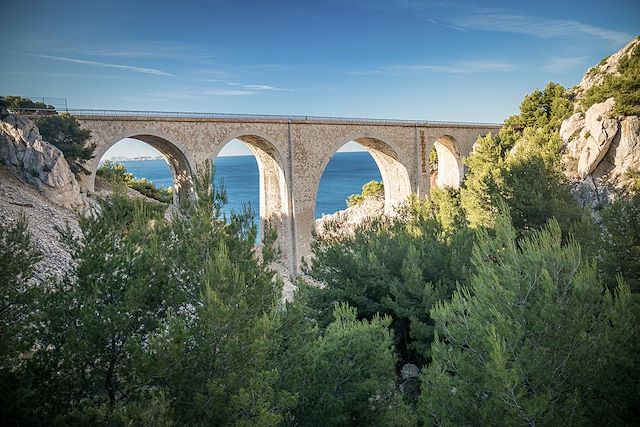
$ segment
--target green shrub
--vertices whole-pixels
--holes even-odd
[[[330,323],[334,302],[345,302],[356,308],[360,319],[372,319],[377,314],[389,315],[397,351],[403,363],[413,363],[421,365],[429,361],[433,326],[429,313],[430,308],[436,301],[449,298],[457,281],[465,280],[469,271],[469,260],[472,233],[462,223],[452,226],[455,216],[447,194],[443,194],[443,200],[436,204],[412,199],[394,220],[374,220],[357,227],[353,234],[336,238],[321,234],[312,244],[314,262],[308,272],[313,278],[324,283],[325,288],[309,288],[309,302],[322,326]],[[438,215],[446,218],[446,226],[439,222]]]
[[[173,191],[171,187],[165,188],[159,188],[155,186],[156,185],[144,178],[140,179],[134,179],[126,184],[129,186],[129,187],[139,192],[147,197],[157,200],[164,203],[171,203],[173,199]]]
[[[362,192],[359,194],[353,194],[349,196],[346,202],[348,207],[351,207],[356,205],[360,205],[364,202],[365,198],[374,196],[378,197],[380,196],[384,196],[384,187],[383,182],[379,181],[373,180],[362,186]]]
[[[163,203],[171,203],[173,200],[173,189],[170,187],[164,188],[160,188],[145,178],[137,179],[133,174],[129,173],[124,165],[120,163],[107,160],[98,168],[97,175],[111,181],[122,182],[129,187],[139,192],[147,197],[154,199]]]
[[[33,281],[36,264],[42,259],[42,252],[35,247],[24,216],[20,215],[16,221],[0,222],[0,393],[3,397],[3,403],[0,407],[0,420],[5,420],[13,414],[29,412],[28,408],[30,399],[28,381],[20,372],[26,361],[25,355],[31,350],[32,326],[32,316],[35,309],[33,302],[37,295],[38,281]]]
[[[605,76],[602,84],[591,87],[582,97],[581,102],[585,109],[596,103],[600,103],[611,97],[615,99],[614,113],[621,115],[640,115],[640,44],[637,44],[633,50],[626,56],[620,60],[618,71],[616,74],[609,74]]]

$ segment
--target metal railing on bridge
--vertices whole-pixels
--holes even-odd
[[[381,119],[342,117],[319,116],[285,115],[251,114],[216,113],[188,112],[145,111],[131,110],[81,109],[80,109],[71,108],[63,111],[80,118],[120,118],[143,119],[170,119],[232,121],[275,122],[309,123],[328,124],[353,124],[399,126],[450,126],[494,128],[501,127],[500,123],[464,122],[436,121],[415,120]],[[49,114],[55,114],[57,110],[29,109],[9,109],[12,113],[30,116],[39,116]]]

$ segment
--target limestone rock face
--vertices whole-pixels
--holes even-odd
[[[614,100],[611,98],[602,103],[595,104],[584,113],[576,113],[561,124],[560,135],[566,147],[565,161],[566,175],[572,180],[574,196],[584,205],[596,206],[610,202],[623,192],[631,180],[628,173],[640,171],[640,118],[636,116],[616,117],[612,115]]]
[[[80,187],[65,158],[60,150],[42,139],[38,129],[31,120],[19,116],[7,115],[0,123],[0,162],[8,166],[23,180],[37,188],[48,199],[59,206],[79,212],[85,211],[89,205],[86,198],[80,191]]]
[[[60,206],[49,199],[40,191],[17,176],[13,167],[0,164],[0,223],[5,224],[12,223],[22,216],[26,217],[28,229],[31,234],[33,243],[44,255],[41,261],[36,264],[33,283],[42,283],[42,281],[50,281],[53,276],[59,278],[70,272],[73,267],[72,258],[68,247],[63,243],[59,230],[70,228],[75,236],[79,236],[81,232],[78,223],[78,216],[73,212]]]
[[[620,50],[587,71],[580,83],[572,90],[576,100],[574,107],[576,112],[562,123],[559,133],[565,148],[564,162],[565,173],[571,182],[574,196],[580,203],[594,207],[611,202],[618,196],[627,192],[633,180],[629,173],[640,173],[640,118],[636,116],[614,116],[615,98],[609,98],[604,102],[593,105],[584,112],[581,100],[588,90],[603,83],[607,75],[618,73],[621,61],[640,46],[640,37],[637,37]]]
[[[583,113],[575,113],[567,119],[563,121],[559,132],[562,139],[565,142],[568,154],[577,160],[580,156],[580,151],[582,147],[580,145],[580,139],[577,137],[584,127],[585,118]]]
[[[620,170],[625,171],[631,170],[635,168],[637,170],[640,166],[640,117],[636,116],[632,116],[624,118],[620,125],[620,138],[617,144],[611,152],[612,158],[612,163],[617,166]]]
[[[610,98],[603,103],[595,104],[586,111],[585,115],[584,126],[579,135],[577,147],[581,151],[578,160],[578,174],[583,180],[597,167],[608,151],[619,128],[618,121],[610,115],[614,106],[614,99]]]

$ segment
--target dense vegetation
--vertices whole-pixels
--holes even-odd
[[[158,187],[150,181],[144,178],[137,179],[133,174],[129,173],[123,164],[107,160],[97,169],[97,175],[111,182],[115,181],[120,182],[148,197],[164,203],[171,203],[173,200],[173,190],[171,187],[163,188]]]
[[[335,302],[347,301],[363,320],[381,313],[389,315],[400,366],[408,361],[423,368],[420,396],[404,394],[408,403],[417,402],[419,422],[429,425],[492,425],[498,420],[506,425],[628,424],[637,419],[640,400],[640,364],[636,356],[640,342],[638,291],[640,234],[639,193],[621,199],[603,211],[600,226],[572,198],[562,171],[562,146],[558,133],[561,122],[574,111],[569,92],[554,83],[525,97],[518,115],[509,118],[497,136],[480,138],[468,162],[470,169],[461,190],[447,189],[434,191],[429,202],[412,201],[398,218],[365,223],[351,235],[336,238],[333,232],[319,238],[314,245],[315,261],[308,274],[327,284],[324,289],[308,288],[309,307],[321,326],[329,321],[328,312]]]
[[[170,222],[162,218],[162,208],[118,194],[103,202],[95,218],[81,220],[82,236],[62,232],[73,258],[73,270],[61,279],[30,277],[40,255],[34,250],[23,220],[0,226],[0,277],[2,281],[0,392],[7,403],[0,407],[0,420],[22,425],[336,425],[426,426],[433,425],[633,425],[640,417],[640,190],[602,210],[599,224],[572,199],[561,169],[560,124],[574,109],[568,93],[561,85],[552,84],[525,97],[518,115],[508,118],[497,137],[481,137],[468,163],[470,170],[461,189],[434,190],[429,200],[410,199],[396,217],[370,220],[351,233],[325,233],[313,243],[314,259],[306,273],[325,284],[323,289],[300,282],[293,302],[281,303],[281,282],[267,265],[272,261],[274,236],[267,233],[262,261],[253,254],[256,230],[249,211],[234,213],[227,222],[220,214],[225,195],[211,186],[211,172],[202,170],[195,182],[197,198],[182,202]],[[110,163],[103,173],[127,179],[126,169]],[[420,371],[419,378],[403,377],[409,365]]]

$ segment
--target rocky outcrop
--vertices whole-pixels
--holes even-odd
[[[338,211],[333,214],[324,215],[320,218],[316,220],[316,233],[319,235],[340,235],[352,233],[357,225],[361,224],[368,219],[379,217],[384,214],[384,195],[378,196],[369,196],[364,199],[363,203],[349,207],[347,209]]]
[[[628,55],[636,46],[640,44],[640,38],[635,38],[624,47],[604,60],[599,64],[591,68],[586,72],[581,81],[574,89],[574,93],[579,97],[581,96],[592,87],[603,83],[606,75],[610,74],[614,74],[618,72],[619,66],[621,59]]]
[[[7,115],[0,123],[0,162],[10,167],[13,172],[23,180],[37,188],[47,199],[60,206],[78,212],[82,212],[88,209],[89,205],[87,198],[80,191],[80,187],[63,154],[60,150],[42,139],[38,129],[31,120],[19,116]]]
[[[560,135],[566,147],[565,164],[565,172],[572,182],[574,196],[584,205],[595,207],[612,201],[620,194],[625,192],[631,181],[629,173],[640,171],[640,118],[636,116],[622,117],[612,116],[615,99],[611,98],[602,103],[595,104],[584,113],[576,113],[561,124]]]
[[[572,91],[575,97],[575,113],[563,122],[560,129],[560,135],[565,147],[564,161],[566,174],[572,184],[574,197],[583,205],[596,208],[613,201],[618,196],[627,192],[633,182],[631,174],[640,172],[640,118],[636,116],[615,116],[615,99],[611,98],[601,103],[594,104],[584,112],[581,102],[585,93],[592,87],[602,84],[607,75],[618,73],[622,61],[636,49],[640,47],[640,38],[636,38],[619,51],[604,60],[598,65],[589,69],[580,82]]]
[[[576,113],[562,123],[560,133],[570,155],[577,160],[577,175],[584,180],[597,167],[608,151],[619,128],[619,123],[612,115],[615,100],[611,98],[603,103],[595,104],[584,113]]]

